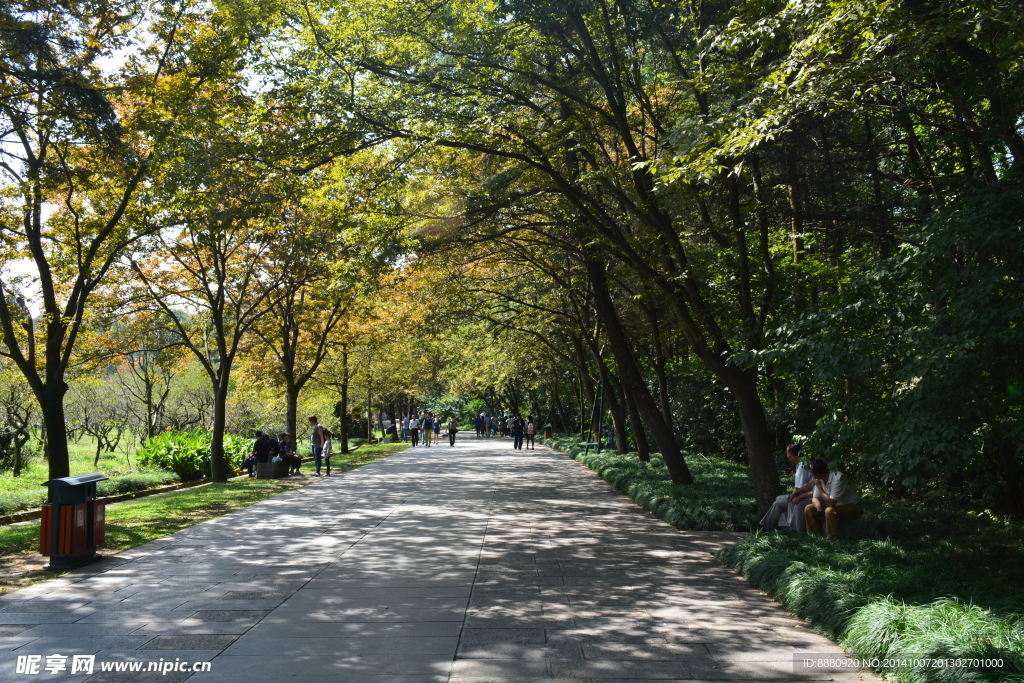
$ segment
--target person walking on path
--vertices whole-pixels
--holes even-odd
[[[522,450],[524,431],[524,422],[520,415],[516,414],[515,416],[507,421],[507,432],[510,433],[513,439],[513,448],[516,450]]]
[[[402,440],[408,442],[409,440],[409,426],[410,418],[408,415],[404,415],[402,419]]]
[[[456,435],[458,431],[458,425],[454,416],[450,418],[447,428],[449,438],[450,446],[454,447]]]
[[[442,426],[440,416],[436,414],[433,418],[434,446],[439,444],[441,430]]]
[[[535,425],[533,421],[532,415],[528,415],[525,427],[525,433],[527,449],[530,450],[535,450]]]
[[[308,417],[308,422],[311,428],[311,434],[310,439],[312,455],[314,460],[314,465],[315,471],[312,476],[321,477],[321,462],[324,444],[327,440],[326,435],[326,431],[323,426],[318,423],[318,419],[316,415],[312,415]]]
[[[418,444],[419,426],[419,421],[414,415],[408,419],[408,432],[412,447],[416,447]]]
[[[425,447],[431,447],[431,442],[433,430],[433,421],[431,418],[429,413],[424,412],[420,421],[421,433],[423,441]]]

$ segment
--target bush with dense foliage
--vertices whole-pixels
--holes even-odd
[[[178,475],[182,481],[191,481],[210,476],[211,448],[210,433],[199,430],[185,432],[167,431],[150,438],[138,453],[139,462],[144,465],[172,471]],[[250,451],[252,441],[239,436],[226,434],[224,438],[224,454],[229,470],[236,468]]]

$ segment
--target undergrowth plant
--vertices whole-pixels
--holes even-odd
[[[889,507],[869,511],[871,537],[855,541],[776,533],[755,533],[720,551],[719,557],[751,582],[843,646],[851,655],[892,664],[879,669],[886,677],[905,683],[944,683],[976,681],[1024,681],[1024,532],[1016,525],[953,511],[928,511]],[[954,660],[953,666],[931,664],[935,659]]]
[[[182,432],[176,431],[167,431],[150,438],[138,453],[138,461],[144,465],[172,471],[178,475],[182,481],[191,481],[210,477],[211,449],[211,436],[209,432],[199,430]],[[227,433],[224,437],[224,455],[229,471],[237,467],[251,449],[252,440]]]
[[[754,533],[721,550],[719,557],[751,582],[841,645],[853,656],[889,664],[878,671],[898,683],[1024,683],[1024,531],[1017,525],[963,512],[884,506],[869,501],[865,522],[868,537],[859,540],[829,539],[804,534]],[[653,455],[650,463],[641,463],[634,454],[597,453],[574,438],[558,437],[544,442],[582,462],[645,508],[679,528],[748,530],[757,518],[745,467],[729,460],[689,456],[688,463],[696,481],[692,486],[673,485],[661,457]]]

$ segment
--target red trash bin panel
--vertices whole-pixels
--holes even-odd
[[[95,546],[99,546],[105,544],[105,513],[106,499],[97,499],[91,502],[94,508],[93,519],[93,541]]]

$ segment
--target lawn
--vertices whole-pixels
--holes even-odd
[[[372,445],[363,443],[355,450],[346,455],[335,452],[331,457],[331,474],[345,472],[404,450],[412,445],[404,442],[398,443],[383,443]],[[309,465],[304,462],[303,467],[308,469]]]
[[[107,508],[106,543],[103,550],[105,554],[128,549],[196,524],[248,506],[297,487],[322,481],[309,477],[272,480],[257,480],[246,477],[219,484],[210,484],[112,505]],[[38,554],[39,522],[0,527],[0,594],[55,576],[41,568],[46,559]],[[409,444],[385,444],[377,446],[363,446],[347,455],[336,454],[332,456],[332,474],[339,474],[370,463],[407,448]]]
[[[90,436],[69,444],[70,474],[74,476],[99,471],[111,479],[99,484],[100,494],[109,495],[152,488],[164,484],[178,482],[178,477],[172,472],[137,467],[135,460],[135,445],[130,443],[127,447],[127,455],[123,444],[116,455],[107,454],[101,455],[98,465],[93,464],[95,456],[95,442]],[[45,501],[47,489],[41,485],[49,479],[47,461],[41,457],[32,457],[19,477],[13,477],[9,471],[0,473],[0,515],[38,507]]]

